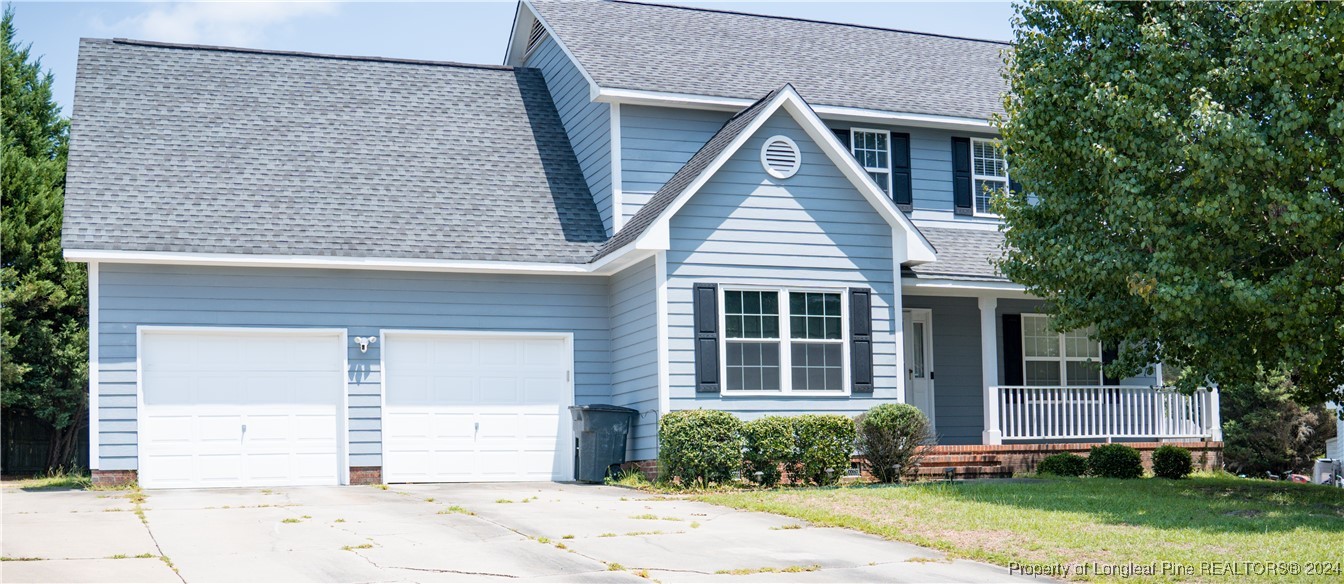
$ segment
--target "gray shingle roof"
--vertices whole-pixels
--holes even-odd
[[[67,182],[64,244],[67,249],[586,263],[607,236],[540,72],[535,70],[85,39],[80,44]]]
[[[809,103],[909,113],[957,116],[984,119],[1002,111],[1001,94],[1007,89],[1000,72],[1007,43],[973,40],[868,27],[719,11],[626,2],[537,0],[533,3],[547,24],[601,87],[751,99],[791,82]]]
[[[917,276],[921,277],[1007,281],[992,264],[993,259],[1001,258],[1004,240],[1003,234],[997,230],[964,229],[960,228],[942,228],[921,226],[920,230],[937,251],[937,261],[913,266],[910,270]]]
[[[594,260],[599,259],[638,239],[654,222],[709,166],[738,136],[748,126],[759,116],[769,102],[788,86],[784,85],[772,91],[732,117],[698,150],[622,228],[617,234],[600,249]]]

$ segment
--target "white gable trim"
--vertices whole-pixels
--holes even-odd
[[[887,111],[840,106],[816,105],[811,107],[817,114],[833,120],[863,123],[901,125],[905,126],[979,132],[997,134],[997,130],[988,119],[953,116]],[[615,88],[600,88],[594,100],[601,102],[723,111],[738,111],[754,103],[752,99]]]
[[[554,31],[529,0],[524,0],[519,3],[505,56],[504,65],[510,66],[521,67],[526,57],[526,45],[532,22],[538,20],[546,30],[550,38],[573,64],[587,82],[589,87],[589,100],[596,100],[601,89],[586,69]],[[525,7],[527,12],[522,12]]]
[[[593,263],[555,263],[360,257],[205,253],[66,249],[63,258],[70,262],[214,266],[409,271],[460,273],[546,274],[553,275],[610,275],[653,254],[627,246]]]
[[[654,221],[636,241],[636,249],[667,250],[670,246],[669,224],[671,219],[740,149],[774,113],[782,109],[786,110],[851,183],[893,228],[902,231],[904,238],[893,232],[893,246],[897,263],[925,263],[935,261],[937,252],[912,222],[881,190],[800,96],[791,86],[787,86],[777,94],[711,163]]]

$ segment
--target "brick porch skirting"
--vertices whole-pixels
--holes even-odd
[[[349,483],[352,485],[369,485],[382,483],[381,467],[350,467]]]
[[[128,485],[137,481],[137,470],[93,470],[91,473],[91,481],[94,486],[103,487],[115,487]]]
[[[1092,447],[1099,443],[1049,443],[1045,444],[972,445],[939,445],[932,448],[921,465],[920,475],[927,476],[945,473],[945,468],[956,468],[955,475],[975,474],[973,470],[988,470],[991,466],[999,469],[994,476],[1010,476],[1015,473],[1033,473],[1040,461],[1050,455],[1061,453],[1072,453],[1086,457]],[[1168,442],[1125,442],[1119,443],[1139,450],[1146,470],[1152,470],[1151,458],[1153,450],[1164,445],[1175,445],[1190,450],[1195,470],[1216,470],[1221,468],[1223,443],[1219,441],[1172,441]]]

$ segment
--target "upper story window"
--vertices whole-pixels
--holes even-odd
[[[854,128],[850,132],[852,152],[858,162],[882,190],[890,197],[892,191],[890,143],[890,132],[883,130],[873,130]]]
[[[1046,315],[1023,314],[1021,318],[1023,339],[1022,349],[1024,362],[1023,375],[1024,383],[1029,386],[1094,386],[1103,384],[1103,373],[1101,365],[1101,347],[1099,342],[1092,339],[1094,330],[1088,329],[1059,333],[1052,328]]]
[[[990,200],[996,192],[1007,192],[1009,187],[1008,168],[1004,150],[997,140],[971,138],[973,203],[975,215],[996,216],[990,209]]]
[[[844,294],[839,291],[825,290],[755,289],[723,289],[724,381],[725,392],[845,392]]]

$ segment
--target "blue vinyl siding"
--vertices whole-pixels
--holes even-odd
[[[897,397],[896,334],[900,322],[892,317],[894,294],[891,228],[785,112],[776,113],[708,183],[671,220],[671,248],[667,254],[671,410],[706,408],[731,411],[747,419],[766,414],[820,412],[856,414]],[[873,289],[875,393],[848,397],[737,397],[695,393],[693,368],[691,287],[699,282],[770,284],[834,288],[869,287]],[[804,163],[794,178],[780,180],[770,178],[761,167],[759,151],[766,138],[781,133],[798,143]]]
[[[729,112],[623,105],[620,111],[621,135],[621,151],[622,204],[626,218],[632,217],[721,127],[733,115]]]
[[[611,125],[609,104],[591,102],[589,84],[576,66],[552,38],[547,37],[527,59],[525,66],[541,70],[608,234],[612,234],[613,216],[611,174]]]
[[[612,372],[611,404],[638,409],[640,413],[633,430],[631,460],[646,460],[656,458],[656,427],[659,395],[656,306],[656,263],[650,258],[611,277],[609,286],[610,308]]]
[[[905,308],[920,308],[931,309],[932,342],[934,381],[935,423],[939,444],[981,444],[983,428],[983,399],[979,311],[976,298],[948,297],[905,296],[903,300]]]
[[[100,265],[100,459],[102,470],[136,469],[136,329],[137,325],[346,328],[349,336],[379,336],[381,328],[566,332],[574,334],[576,404],[610,401],[610,337],[607,277],[452,274],[296,269],[128,265],[104,264]],[[362,353],[350,343],[348,381],[351,466],[381,466],[380,343]]]

